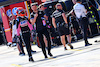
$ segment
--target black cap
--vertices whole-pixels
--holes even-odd
[[[82,2],[82,0],[76,0],[76,2]]]

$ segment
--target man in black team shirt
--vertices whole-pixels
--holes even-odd
[[[43,37],[43,35],[45,35],[48,42],[48,55],[51,56],[52,56],[51,51],[50,53],[51,49],[51,42],[49,34],[47,30],[45,20],[44,19],[45,15],[43,11],[41,11],[37,10],[37,6],[35,5],[38,3],[33,3],[31,4],[31,8],[33,11],[31,14],[31,19],[30,20],[33,25],[34,25],[35,22],[36,26],[36,30],[38,34],[39,39],[42,49],[43,55],[44,53],[45,58],[48,58],[46,54],[45,45]]]
[[[58,32],[61,37],[61,41],[64,46],[64,49],[67,50],[66,45],[65,39],[65,35],[67,35],[68,44],[72,50],[73,48],[73,46],[71,44],[71,35],[69,30],[68,25],[67,19],[63,10],[62,9],[62,5],[59,3],[57,3],[56,6],[56,10],[53,12],[52,17],[52,22],[54,26],[54,28],[57,28]]]

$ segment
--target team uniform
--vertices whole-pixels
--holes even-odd
[[[81,3],[76,3],[73,8],[74,8],[74,11],[76,16],[78,20],[79,25],[80,25],[83,32],[83,36],[85,41],[85,46],[89,45],[87,38],[87,33],[88,23],[89,23],[87,18],[86,15],[86,10],[84,6],[85,5],[79,4]]]
[[[18,20],[17,27],[17,36],[20,36],[20,31],[22,33],[22,37],[24,42],[25,43],[28,54],[29,58],[29,61],[33,61],[31,52],[30,39],[30,31],[34,29],[33,28],[32,26],[26,17],[21,18],[23,17],[17,17],[17,22]],[[21,42],[19,44],[22,48],[21,47],[22,52],[24,52],[23,49],[22,45],[20,44],[22,44],[21,37],[20,40]]]
[[[57,27],[58,32],[60,36],[65,35],[69,35],[70,34],[70,30],[69,29],[62,16],[62,12],[63,14],[64,12],[65,11],[58,9],[57,10],[53,12],[52,17],[56,18],[55,19],[55,20]]]
[[[45,47],[44,38],[43,40],[43,35],[45,35],[47,39],[48,43],[48,53],[51,57],[52,56],[50,50],[51,52],[51,42],[49,34],[48,30],[47,32],[46,24],[44,19],[44,15],[45,15],[43,11],[38,11],[38,16],[35,23],[36,25],[36,31],[38,34],[39,39],[42,49],[43,55],[44,53],[45,58],[47,58]],[[34,12],[32,12],[31,15],[31,19],[34,19],[34,17],[36,13]]]

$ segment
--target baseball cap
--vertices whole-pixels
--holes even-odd
[[[31,2],[31,7],[35,5],[38,5],[38,3],[36,2],[32,3]]]
[[[55,7],[58,8],[56,7],[62,4],[58,3],[57,3]]]
[[[38,7],[38,9],[42,7],[40,6],[45,6],[42,4],[41,3]]]

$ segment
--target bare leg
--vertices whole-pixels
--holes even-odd
[[[68,46],[70,46],[71,49],[73,49],[73,46],[71,44],[71,34],[69,34],[68,36],[67,34]]]
[[[44,37],[45,46],[48,47],[47,44],[47,40],[45,36]]]
[[[66,47],[65,36],[64,34],[62,37],[61,35],[61,41],[64,46],[64,49],[67,50]]]
[[[20,53],[22,52],[20,48],[19,44],[17,44],[17,47]]]
[[[66,36],[69,44],[70,42],[71,44],[71,34],[70,34]]]

